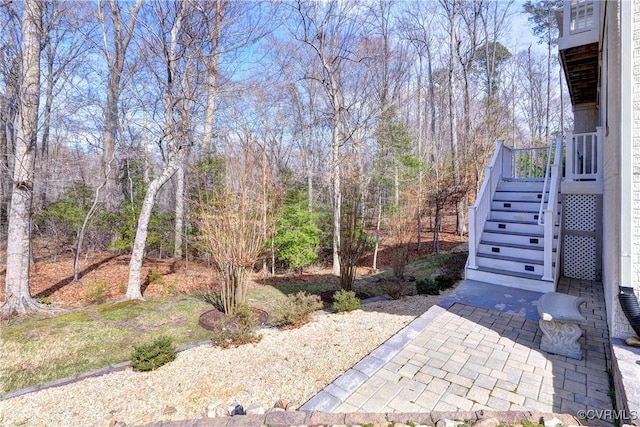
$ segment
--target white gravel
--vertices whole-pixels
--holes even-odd
[[[175,420],[205,417],[208,404],[217,399],[227,402],[237,401],[246,408],[254,402],[269,410],[280,398],[293,403],[298,407],[417,316],[423,313],[441,297],[412,296],[396,301],[387,301],[368,304],[360,310],[344,314],[315,313],[311,322],[298,329],[286,330],[264,329],[261,342],[228,349],[221,349],[207,345],[194,348],[180,353],[175,361],[149,373],[134,372],[130,369],[32,393],[0,402],[0,425],[53,426],[89,425],[98,426],[118,421],[128,424],[139,424],[162,420]]]

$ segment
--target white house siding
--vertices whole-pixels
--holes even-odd
[[[640,3],[635,0],[632,4],[633,17],[632,22],[632,27],[626,31],[623,26],[623,31],[632,38],[632,47],[633,52],[631,64],[625,64],[623,59],[623,66],[632,66],[632,110],[629,114],[629,120],[632,124],[632,136],[633,144],[631,153],[623,153],[623,155],[632,156],[633,162],[632,168],[633,178],[633,197],[631,225],[633,238],[632,243],[632,285],[636,292],[636,296],[640,295]],[[620,336],[622,337],[635,334],[625,318],[624,322],[619,329],[624,335]]]
[[[640,266],[640,230],[631,229],[632,218],[639,218],[635,222],[640,224],[640,181],[634,182],[631,170],[625,170],[624,163],[634,151],[640,153],[640,122],[633,124],[633,133],[629,133],[631,121],[627,119],[627,130],[623,130],[624,124],[622,102],[622,90],[630,90],[630,84],[620,84],[623,76],[621,62],[630,57],[629,52],[623,56],[621,49],[620,19],[621,4],[615,1],[606,2],[607,7],[602,57],[602,86],[600,94],[601,125],[605,128],[605,143],[603,172],[604,176],[603,213],[603,283],[607,309],[608,322],[612,337],[625,338],[633,333],[617,301],[618,286],[622,284],[640,289],[640,276],[638,272],[632,273],[629,263]],[[637,28],[640,24],[640,4],[633,4],[633,25]],[[640,48],[634,42],[632,62],[636,63],[640,57]],[[640,79],[640,69],[633,67],[633,79]],[[633,205],[629,203],[633,196]],[[639,147],[632,150],[632,145]],[[633,66],[627,62],[627,67]]]
[[[606,37],[607,48],[604,52],[603,65],[608,71],[605,82],[609,86],[603,89],[603,115],[608,127],[607,147],[616,147],[619,149],[605,150],[604,223],[604,274],[603,278],[611,336],[618,338],[625,338],[634,334],[617,301],[618,285],[632,286],[640,296],[640,104],[640,2],[608,2]]]

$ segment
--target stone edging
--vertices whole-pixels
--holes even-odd
[[[434,305],[407,325],[337,378],[300,407],[300,411],[311,411],[332,412],[360,386],[370,378],[405,347],[434,321],[448,311],[439,305]]]
[[[304,412],[300,411],[292,412],[277,411],[268,413],[264,415],[241,415],[208,419],[199,419],[176,421],[160,421],[143,425],[147,427],[189,427],[193,426],[222,427],[260,427],[269,426],[273,427],[308,426],[361,426],[366,425],[375,427],[406,426],[423,426],[434,427],[457,425],[456,421],[471,425],[482,420],[495,419],[494,423],[485,425],[496,426],[500,421],[503,425],[520,424],[524,420],[537,425],[539,423],[550,426],[562,425],[564,427],[581,426],[580,421],[574,417],[566,414],[543,413],[528,411],[480,411],[441,412],[435,411],[424,413],[356,413],[336,414],[320,412]]]

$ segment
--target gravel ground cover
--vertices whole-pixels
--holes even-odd
[[[206,417],[207,405],[214,400],[237,401],[245,407],[255,403],[269,410],[280,398],[299,406],[387,339],[438,301],[442,296],[411,296],[396,300],[371,303],[356,311],[342,314],[314,313],[311,322],[297,329],[286,330],[266,329],[261,331],[263,337],[260,343],[225,349],[204,345],[179,353],[176,360],[154,371],[146,373],[134,372],[130,369],[28,394],[0,402],[0,426],[30,426],[111,425],[116,421],[134,425],[163,420],[175,420]]]

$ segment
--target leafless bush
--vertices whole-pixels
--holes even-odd
[[[394,276],[399,279],[403,278],[405,268],[408,263],[408,259],[409,247],[417,226],[417,215],[418,207],[416,202],[418,198],[411,189],[407,189],[399,200],[399,204],[393,211],[387,222],[387,227],[394,243],[392,250],[393,255],[392,262],[392,267]]]
[[[211,257],[212,264],[220,279],[222,301],[225,313],[232,315],[238,305],[245,302],[249,277],[254,265],[261,255],[265,247],[270,220],[267,185],[260,175],[260,167],[256,167],[244,157],[239,161],[234,161],[232,174],[228,167],[224,181],[208,192],[203,192],[199,199],[200,233],[204,245]]]
[[[363,218],[363,200],[360,194],[355,191],[344,191],[343,196],[345,202],[342,209],[342,217],[340,227],[340,243],[338,252],[340,260],[340,282],[341,288],[348,291],[352,290],[353,282],[355,278],[358,262],[371,243],[371,240],[365,231],[365,218]]]

